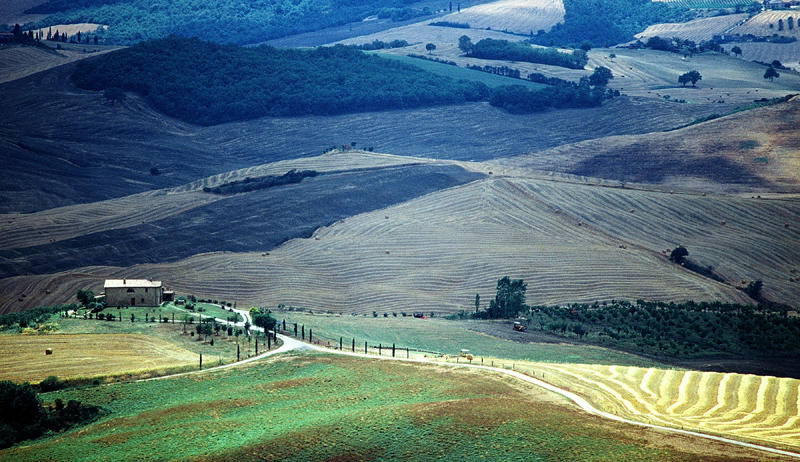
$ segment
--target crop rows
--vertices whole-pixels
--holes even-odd
[[[442,18],[443,21],[448,21],[469,24],[472,28],[481,29],[489,28],[493,30],[506,31],[519,34],[533,34],[540,30],[548,30],[563,20],[565,12],[562,0],[502,0],[471,7],[463,10],[459,13],[453,13]]]
[[[730,31],[731,34],[739,34],[743,35],[752,34],[758,36],[772,36],[774,33],[782,36],[789,36],[800,37],[800,29],[795,25],[791,31],[788,27],[788,19],[793,17],[793,22],[797,23],[800,18],[800,11],[795,10],[781,11],[771,10],[760,13],[753,17],[743,24]],[[783,30],[779,30],[779,20],[783,21]]]
[[[800,380],[795,379],[725,373],[656,369],[619,366],[589,365],[554,365],[542,363],[520,366],[550,382],[566,387],[585,396],[600,408],[624,417],[645,422],[733,436],[794,447],[800,447]]]
[[[686,40],[691,40],[697,43],[706,40],[711,40],[714,35],[720,35],[728,29],[744,19],[747,18],[747,14],[733,14],[706,18],[702,18],[682,23],[666,23],[651,25],[644,31],[636,35],[636,38],[646,41],[649,37],[658,36],[666,39],[677,37]]]

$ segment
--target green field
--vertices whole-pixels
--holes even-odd
[[[429,72],[442,76],[458,80],[466,80],[480,82],[492,88],[508,85],[522,85],[533,90],[544,88],[546,85],[525,80],[512,78],[469,69],[465,68],[408,56],[377,52],[382,57],[394,60],[399,61],[419,67]]]
[[[126,460],[188,459],[193,460],[554,460],[685,460],[702,455],[720,456],[720,449],[704,442],[655,433],[586,416],[545,391],[482,372],[311,354],[288,356],[255,365],[191,377],[54,392],[43,396],[46,401],[76,399],[103,407],[111,413],[89,426],[0,452],[0,460],[118,460],[123,453]],[[682,453],[674,447],[687,448],[694,454]]]
[[[288,330],[292,331],[294,322],[305,326],[306,330],[312,329],[315,340],[330,340],[332,344],[337,344],[340,336],[344,337],[343,341],[346,346],[352,346],[352,339],[356,338],[356,346],[363,351],[364,340],[371,345],[391,346],[393,342],[399,347],[409,347],[452,355],[458,354],[461,349],[468,349],[477,357],[483,356],[496,358],[526,360],[542,362],[604,364],[650,367],[659,366],[657,362],[630,354],[594,346],[546,343],[525,343],[501,338],[472,330],[480,324],[502,332],[511,330],[510,325],[500,325],[492,321],[458,321],[432,318],[420,319],[409,316],[371,317],[341,315],[313,315],[297,312],[279,312],[274,314],[279,323],[286,319]]]

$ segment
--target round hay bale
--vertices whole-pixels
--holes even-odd
[[[47,348],[45,351],[45,355],[52,355],[53,353],[53,349],[51,348]]]

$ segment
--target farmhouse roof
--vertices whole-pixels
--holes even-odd
[[[105,281],[104,288],[120,288],[124,287],[137,288],[157,288],[162,286],[162,281],[155,281],[144,279],[109,279]]]

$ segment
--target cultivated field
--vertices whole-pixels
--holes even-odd
[[[738,46],[742,51],[741,58],[750,61],[756,61],[770,63],[774,60],[778,60],[785,66],[794,69],[795,71],[800,70],[800,41],[789,43],[746,42],[733,42],[726,45],[726,49],[731,50],[734,46]],[[784,73],[780,71],[782,78]]]
[[[707,40],[711,40],[714,35],[720,35],[739,23],[743,22],[748,18],[748,14],[734,14],[705,18],[701,18],[682,23],[668,23],[656,24],[649,26],[642,32],[634,36],[644,42],[651,37],[658,36],[662,38],[671,38],[676,37],[686,40],[691,40],[697,43]]]
[[[599,408],[627,418],[654,424],[694,430],[764,443],[796,450],[800,447],[800,381],[795,379],[751,375],[614,366],[587,365],[517,364],[516,369],[525,372],[535,372],[536,376],[554,384],[571,390],[585,397]]]
[[[394,40],[405,40],[412,44],[419,44],[434,43],[439,47],[443,44],[458,42],[459,37],[466,35],[474,42],[487,38],[514,41],[523,41],[526,37],[502,32],[498,30],[476,29],[468,29],[434,26],[428,24],[440,20],[436,19],[393,28],[370,34],[337,41],[333,43],[352,44],[359,44],[370,43],[377,39],[386,42]]]
[[[209,375],[63,391],[46,395],[46,401],[76,399],[105,407],[111,414],[86,427],[0,452],[2,459],[43,460],[113,459],[121,453],[132,459],[170,458],[177,454],[202,460],[429,460],[439,458],[451,460],[643,460],[765,460],[769,455],[729,445],[629,426],[590,416],[566,405],[564,400],[537,387],[481,371],[457,370],[429,365],[401,364],[385,361],[306,354],[272,359],[254,366],[231,369]]]
[[[485,298],[493,294],[495,281],[504,274],[528,280],[529,303],[591,302],[604,299],[703,300],[747,301],[747,297],[732,287],[703,278],[669,263],[658,250],[635,248],[623,238],[598,231],[581,219],[561,212],[530,191],[538,182],[531,180],[489,179],[431,194],[389,208],[352,217],[317,231],[310,239],[294,239],[268,253],[206,253],[170,264],[142,265],[130,268],[81,268],[62,275],[2,279],[2,292],[13,296],[3,298],[7,306],[12,305],[21,290],[38,300],[68,299],[80,283],[94,288],[102,279],[116,274],[141,275],[164,280],[181,292],[273,307],[280,303],[320,310],[366,313],[378,311],[426,311],[449,312],[470,308],[476,291]],[[614,190],[619,193],[589,212],[608,219],[631,208],[643,209],[651,193]],[[41,295],[44,287],[52,287],[51,294]]]
[[[47,28],[34,29],[34,32],[41,32],[46,37],[49,32],[56,33],[54,32],[66,33],[68,37],[75,35],[79,32],[83,34],[96,32],[98,28],[108,29],[108,26],[94,23],[77,23],[75,24],[61,24],[45,27]]]
[[[29,46],[8,46],[0,48],[0,83],[8,82],[67,63],[83,59],[97,54],[115,50],[117,47],[104,47],[93,54],[89,54],[75,49],[51,50]]]
[[[743,35],[752,34],[758,36],[771,36],[776,33],[781,36],[796,37],[800,38],[800,28],[796,25],[797,21],[800,17],[800,11],[794,10],[781,11],[772,10],[761,13],[753,17],[743,24],[731,30],[729,33]],[[792,17],[795,24],[793,29],[788,29],[788,19]],[[783,21],[783,30],[779,30],[778,20]]]
[[[494,161],[499,164],[605,178],[622,181],[669,185],[711,192],[796,192],[800,186],[800,133],[799,98],[795,97],[788,102],[741,112],[678,130],[653,133],[647,135],[610,137],[561,146],[552,149]]]
[[[152,190],[179,186],[207,176],[279,160],[319,155],[328,147],[352,143],[395,154],[468,160],[478,160],[513,155],[582,140],[618,134],[642,133],[676,127],[721,109],[723,105],[707,103],[689,106],[651,99],[618,98],[599,108],[568,110],[513,116],[486,103],[323,117],[267,118],[200,129],[154,112],[142,99],[130,95],[124,103],[111,105],[99,93],[78,91],[67,84],[69,65],[2,85],[6,121],[0,128],[0,151],[5,179],[0,190],[0,212],[30,212],[79,203],[94,202]],[[58,120],[39,114],[60,113]],[[158,169],[159,175],[150,174],[153,167]],[[13,216],[0,219],[6,224]]]
[[[25,14],[24,11],[45,2],[42,0],[5,0],[0,3],[0,24],[5,24],[12,25],[17,23],[20,24],[37,21],[47,16],[45,15],[33,15]]]
[[[595,49],[589,52],[590,62],[588,67],[605,66],[612,70],[614,78],[608,85],[626,94],[659,98],[668,95],[674,100],[679,99],[692,103],[713,103],[721,101],[743,105],[761,97],[771,98],[797,92],[800,87],[800,75],[793,73],[785,73],[773,82],[763,79],[765,66],[717,53],[706,53],[685,59],[681,54],[651,50]],[[697,88],[688,87],[682,88],[677,79],[679,75],[690,70],[698,70],[702,76],[702,80],[697,83]],[[718,112],[725,113],[721,103]],[[616,54],[615,58],[608,58],[611,53]]]
[[[475,6],[444,16],[440,20],[445,21],[469,24],[471,28],[496,30],[518,34],[527,35],[533,34],[541,30],[549,31],[553,26],[563,21],[565,12],[562,0],[501,0],[494,2]]]
[[[0,335],[0,380],[24,381],[37,382],[51,375],[57,376],[61,379],[100,377],[157,370],[197,364],[198,355],[160,339],[148,336],[131,334],[37,335]],[[46,348],[53,348],[53,354],[45,355]]]

